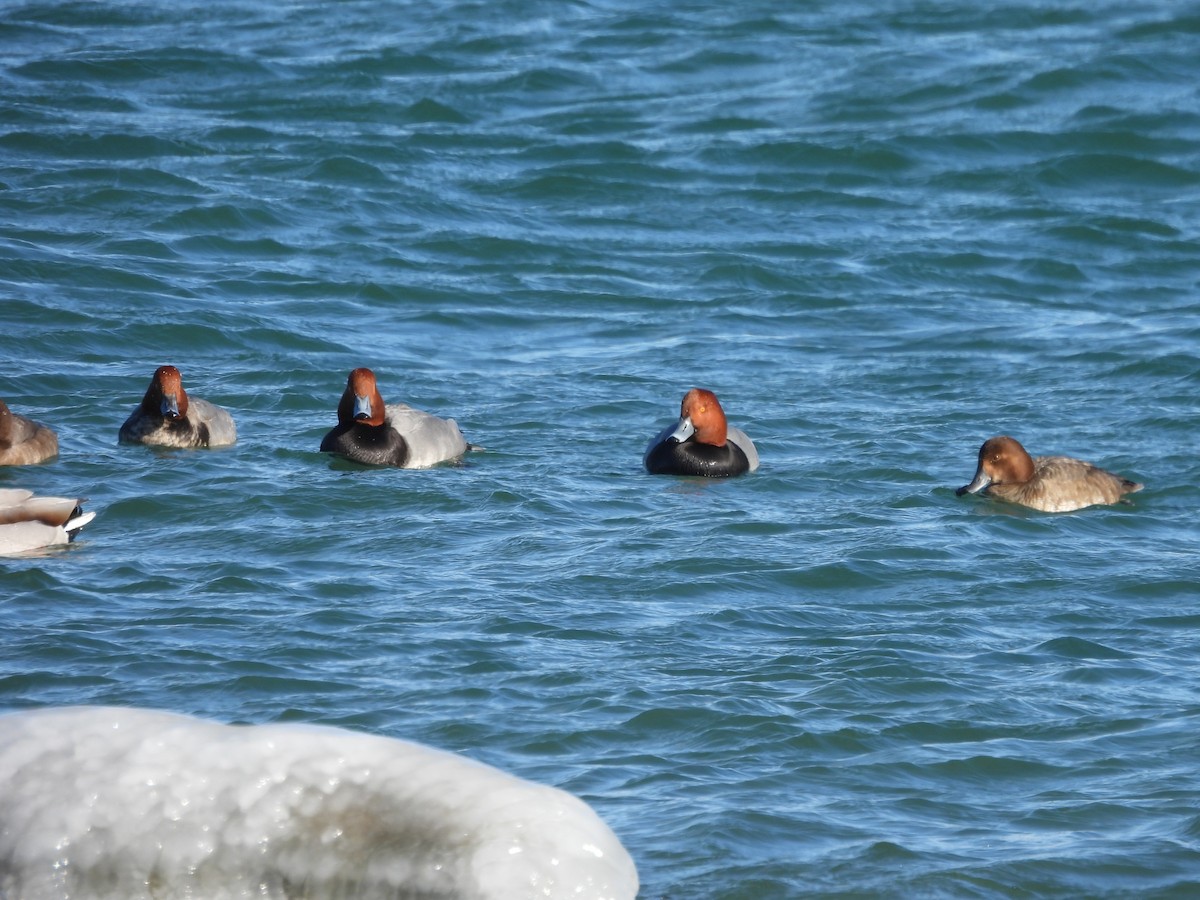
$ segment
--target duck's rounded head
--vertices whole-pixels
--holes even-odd
[[[344,424],[358,423],[375,426],[383,425],[385,420],[385,405],[377,386],[375,375],[369,368],[359,367],[349,373],[346,388],[339,403],[338,412],[339,423]]]
[[[1035,469],[1033,459],[1021,444],[1010,436],[1003,435],[990,438],[979,449],[977,470],[972,481],[955,492],[960,496],[965,493],[978,493],[991,485],[1020,484],[1030,481],[1034,476]]]
[[[149,414],[173,420],[186,417],[188,410],[188,398],[182,384],[181,374],[177,368],[171,365],[162,365],[155,371],[148,389],[143,399],[142,406]]]
[[[691,434],[676,438],[682,441],[689,436],[696,442],[720,447],[725,445],[727,440],[727,420],[716,395],[711,391],[700,388],[693,388],[687,392],[681,403],[680,422],[680,430],[686,432],[690,428]]]

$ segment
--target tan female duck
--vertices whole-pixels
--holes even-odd
[[[957,495],[982,492],[988,496],[1047,512],[1065,512],[1096,505],[1114,504],[1122,500],[1123,495],[1141,490],[1144,485],[1134,482],[1078,459],[1064,456],[1042,456],[1033,458],[1017,440],[1008,436],[997,436],[986,441],[979,450],[977,471],[972,481],[956,491]]]
[[[4,401],[0,399],[0,465],[25,465],[38,463],[55,457],[58,453],[58,442],[55,432],[45,425],[34,421],[24,416],[12,413]]]

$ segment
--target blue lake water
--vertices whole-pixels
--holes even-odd
[[[99,515],[74,546],[46,557],[0,561],[0,710],[90,703],[143,706],[234,722],[314,722],[429,743],[582,796],[614,830],[637,863],[645,900],[822,897],[1191,897],[1200,892],[1200,401],[1200,5],[1182,2],[740,2],[144,2],[29,2],[0,8],[0,398],[58,430],[61,456],[44,466],[0,470],[0,486],[87,497]],[[453,417],[483,452],[433,471],[366,470],[317,453],[351,367],[373,367],[385,398]],[[953,495],[973,475],[979,443],[1006,432],[1037,453],[1078,455],[1147,485],[1128,505],[1050,516]],[[763,458],[759,472],[727,482],[648,476],[640,453],[694,385],[712,388]],[[161,452],[115,442],[158,364],[178,365],[188,390],[233,411],[240,442],[226,451]]]

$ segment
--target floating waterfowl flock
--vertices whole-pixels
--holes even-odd
[[[440,417],[403,403],[385,404],[372,369],[361,367],[351,370],[337,407],[337,423],[321,440],[319,450],[365,465],[405,468],[427,468],[458,460],[477,446],[468,442],[454,419]],[[1033,457],[1013,437],[999,436],[987,440],[979,450],[976,475],[956,494],[977,494],[1046,512],[1068,512],[1091,506],[1128,502],[1124,496],[1142,489],[1143,485],[1066,455]],[[678,419],[667,426],[647,444],[642,463],[650,474],[718,478],[728,478],[753,472],[760,467],[757,446],[743,430],[730,424],[718,397],[710,390],[694,387],[683,396]],[[119,429],[118,441],[173,448],[229,447],[237,441],[237,429],[230,411],[186,392],[180,371],[166,364],[156,370],[142,399]],[[79,499],[35,498],[30,491],[0,490],[0,554],[19,553],[70,542],[96,513],[82,513]],[[0,399],[0,466],[32,465],[56,457],[59,442],[52,428],[11,411]]]

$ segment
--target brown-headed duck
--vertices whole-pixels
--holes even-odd
[[[1134,482],[1078,459],[1064,456],[1044,456],[1033,458],[1017,440],[1008,436],[998,436],[986,440],[979,450],[977,470],[972,482],[956,490],[957,495],[982,492],[988,496],[1047,512],[1067,512],[1095,505],[1103,505],[1121,502],[1123,495],[1141,490],[1144,485]]]
[[[360,367],[351,371],[338,406],[338,424],[324,436],[319,449],[363,464],[409,468],[425,468],[460,457],[469,449],[477,449],[468,444],[454,419],[441,418],[401,403],[385,404],[379,391],[374,373],[368,368]]]
[[[74,539],[80,529],[95,517],[95,512],[83,512],[80,498],[37,497],[29,490],[8,488],[0,490],[0,555],[12,555],[64,544]]]
[[[729,425],[716,395],[707,389],[693,388],[683,397],[679,419],[667,427],[648,444],[643,461],[648,473],[716,477],[730,477],[757,470],[759,463],[757,450],[747,435],[738,428]]]
[[[184,390],[180,373],[174,366],[164,365],[157,369],[141,402],[120,428],[119,437],[120,442],[181,448],[219,447],[236,443],[236,427],[230,412],[205,400],[189,396]]]
[[[4,401],[0,399],[0,465],[25,465],[39,463],[54,457],[58,454],[58,442],[55,432],[45,425],[18,414],[12,413]]]

